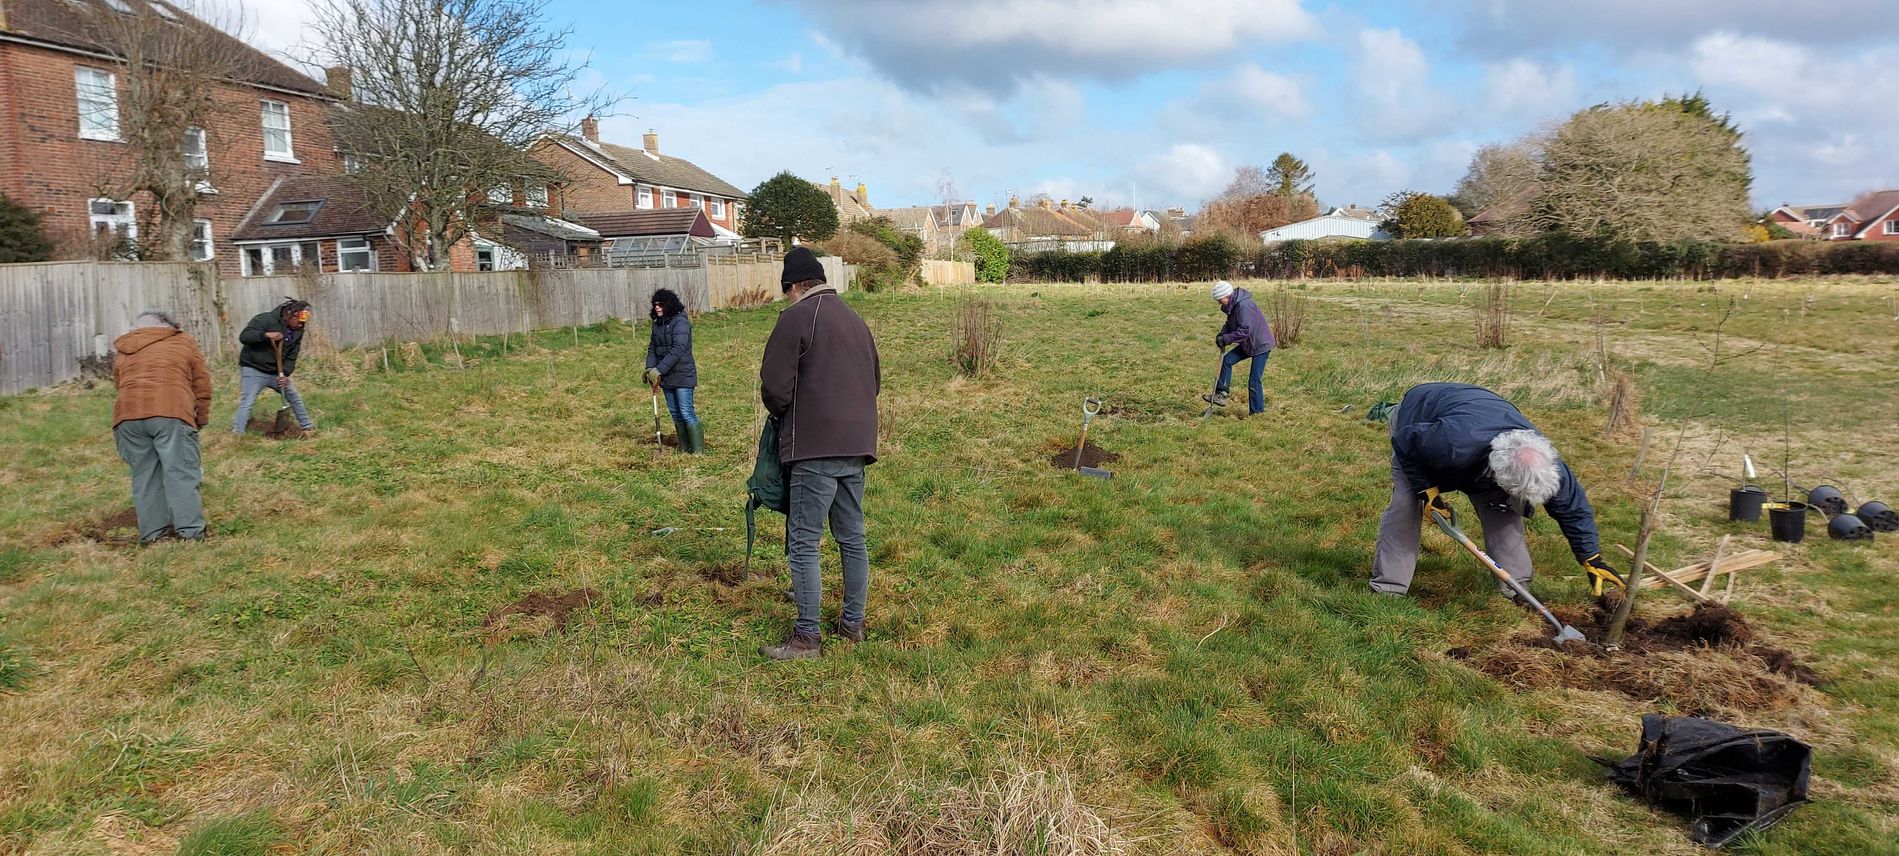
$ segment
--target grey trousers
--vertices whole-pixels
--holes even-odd
[[[168,527],[184,538],[202,537],[206,524],[200,494],[202,474],[198,429],[170,416],[122,421],[114,430],[115,443],[120,456],[131,469],[133,498],[141,542],[149,542],[165,534]]]
[[[1404,594],[1413,581],[1424,521],[1415,488],[1408,482],[1394,455],[1391,468],[1393,484],[1392,498],[1382,517],[1377,541],[1370,586],[1374,591]],[[1492,495],[1474,495],[1470,497],[1483,531],[1483,550],[1517,581],[1527,586],[1533,573],[1524,532],[1524,517],[1508,508],[1507,497],[1499,491]],[[1391,425],[1398,425],[1394,412]],[[1507,591],[1500,581],[1498,589]]]
[[[844,592],[843,619],[858,623],[864,619],[869,567],[862,500],[865,462],[861,457],[804,460],[791,463],[788,482],[787,555],[798,614],[795,631],[807,635],[820,635],[820,608],[822,592],[820,569],[820,544],[827,519],[840,554]]]
[[[278,392],[290,409],[302,430],[311,430],[315,427],[295,386],[294,380],[287,379],[286,388],[278,389],[275,375],[248,367],[240,367],[240,397],[232,425],[233,432],[241,434],[246,431],[251,411],[258,396],[267,389]]]

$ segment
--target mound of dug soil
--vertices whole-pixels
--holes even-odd
[[[276,430],[274,418],[269,420],[263,419],[251,419],[247,425],[247,433],[259,434],[270,439],[297,439],[305,436],[305,432],[298,426],[293,423],[289,425],[281,432]]]
[[[1445,653],[1518,689],[1565,688],[1615,691],[1640,702],[1670,702],[1684,715],[1709,715],[1789,707],[1799,702],[1803,686],[1818,686],[1821,678],[1786,650],[1754,641],[1754,630],[1738,612],[1719,604],[1701,603],[1691,612],[1654,621],[1631,616],[1620,650],[1610,651],[1593,644],[1555,645],[1546,627],[1478,649],[1458,648]],[[1616,598],[1610,594],[1586,610],[1552,610],[1591,639],[1599,639],[1613,616]]]
[[[112,546],[130,546],[138,543],[140,533],[135,508],[128,507],[103,517],[77,522],[56,533],[48,540],[54,546],[89,541]]]
[[[1091,442],[1086,444],[1082,451],[1080,465],[1086,467],[1097,467],[1120,460],[1120,455],[1103,449]],[[1050,466],[1057,469],[1073,470],[1076,466],[1076,448],[1071,446],[1056,452],[1049,460]]]
[[[672,434],[662,434],[661,445],[666,448],[678,448],[680,444],[677,436]],[[636,442],[647,445],[654,445],[654,435],[647,433],[639,436]]]
[[[573,612],[599,598],[601,594],[594,588],[583,588],[563,593],[535,592],[524,596],[516,601],[495,608],[488,613],[483,625],[492,631],[504,624],[510,616],[524,616],[531,619],[541,617],[551,620],[553,629],[564,630]]]

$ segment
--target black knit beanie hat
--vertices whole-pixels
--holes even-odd
[[[798,283],[812,280],[827,282],[826,273],[814,253],[808,248],[801,246],[794,248],[785,255],[781,283],[782,290],[788,292],[792,286]]]

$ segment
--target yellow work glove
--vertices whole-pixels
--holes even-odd
[[[1582,564],[1591,581],[1592,594],[1599,596],[1604,592],[1605,582],[1612,582],[1619,587],[1626,588],[1626,582],[1616,570],[1603,560],[1600,553],[1596,553],[1582,560]]]

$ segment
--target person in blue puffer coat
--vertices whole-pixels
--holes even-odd
[[[645,379],[647,383],[662,390],[682,451],[695,454],[704,450],[704,433],[694,406],[694,394],[697,383],[696,363],[693,356],[691,325],[681,300],[673,290],[661,289],[654,293],[651,311],[653,326],[650,342],[645,358]]]
[[[1224,350],[1221,368],[1214,393],[1201,397],[1214,406],[1224,407],[1229,399],[1229,389],[1234,366],[1241,360],[1251,360],[1248,390],[1249,415],[1264,413],[1263,373],[1271,351],[1276,345],[1273,331],[1248,290],[1235,288],[1231,283],[1221,280],[1214,284],[1211,294],[1227,317],[1215,340],[1216,346]]]

